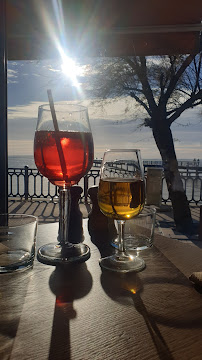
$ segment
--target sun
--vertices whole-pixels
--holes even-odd
[[[62,72],[72,81],[72,85],[77,87],[79,86],[79,82],[77,77],[82,75],[82,68],[76,64],[76,62],[71,58],[67,56],[64,56],[63,58],[63,62],[61,65]]]

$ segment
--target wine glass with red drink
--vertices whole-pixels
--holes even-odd
[[[74,104],[60,103],[53,104],[50,92],[49,97],[50,104],[46,104],[39,107],[37,128],[35,133],[34,146],[34,152],[35,164],[42,175],[48,178],[51,183],[59,187],[59,225],[58,242],[44,245],[38,251],[37,257],[40,262],[53,265],[87,261],[90,256],[90,250],[88,246],[82,243],[73,244],[68,241],[68,236],[69,214],[71,202],[70,188],[80,180],[90,169],[93,163],[94,155],[94,148],[92,134],[89,122],[87,107]]]

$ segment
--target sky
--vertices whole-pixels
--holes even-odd
[[[91,99],[86,99],[84,93],[78,94],[75,87],[70,84],[66,76],[61,70],[61,64],[57,61],[8,61],[8,155],[11,156],[33,155],[33,145],[34,135],[37,123],[38,108],[40,105],[48,102],[47,93],[49,87],[52,91],[54,101],[67,101],[80,103],[88,107],[89,117],[94,140],[95,158],[101,158],[105,150],[109,148],[140,148],[143,159],[160,159],[160,155],[153,138],[151,130],[148,128],[139,127],[140,119],[142,115],[135,110],[135,100],[128,97],[116,100],[102,108],[96,104],[93,105]],[[172,126],[172,131],[175,143],[176,154],[178,159],[202,159],[202,108],[196,107],[196,108],[185,111],[176,121]]]

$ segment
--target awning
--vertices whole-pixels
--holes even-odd
[[[198,52],[200,44],[200,31],[202,31],[202,0],[187,1],[181,0],[171,0],[167,1],[155,0],[58,0],[7,0],[7,10],[8,58],[16,60],[23,59],[38,59],[56,57],[58,53],[56,41],[60,40],[70,53],[79,56],[114,56],[137,55],[180,54]]]

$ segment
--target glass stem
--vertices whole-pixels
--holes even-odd
[[[69,244],[68,238],[69,220],[70,216],[71,198],[70,187],[61,187],[59,190],[59,229],[58,240],[59,242],[62,246],[65,245]]]
[[[125,220],[117,220],[118,228],[118,254],[123,254],[125,252],[124,241],[124,232],[125,224]]]

